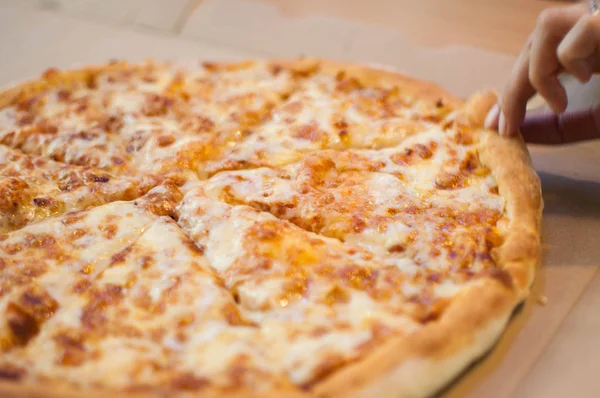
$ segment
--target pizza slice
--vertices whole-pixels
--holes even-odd
[[[144,176],[136,178],[123,176],[116,177],[100,169],[65,164],[39,157],[30,156],[0,145],[0,233],[16,229],[52,216],[60,215],[72,211],[85,209],[110,202],[122,200],[131,200],[141,196],[159,183],[158,179]]]
[[[401,80],[389,76],[382,72],[375,74],[343,67],[332,62],[305,60],[308,77],[300,82],[297,89],[281,104],[273,109],[269,118],[262,123],[259,130],[250,134],[227,151],[224,156],[207,165],[207,173],[212,174],[219,171],[264,166],[279,166],[298,160],[304,154],[323,149],[379,148],[397,145],[406,137],[421,132],[438,125],[450,122],[460,102],[425,85],[416,85],[409,79]]]

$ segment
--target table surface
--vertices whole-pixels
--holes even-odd
[[[234,59],[256,56],[291,56],[306,54],[336,58],[350,61],[388,64],[417,77],[434,81],[458,95],[465,96],[484,87],[500,88],[540,11],[561,2],[534,0],[424,0],[418,1],[394,0],[119,0],[0,0],[0,86],[35,76],[49,66],[68,67],[120,58],[136,60],[152,57],[181,59],[188,58]],[[543,238],[544,258],[531,295],[492,352],[442,394],[449,397],[600,397],[600,315],[600,237],[600,142],[592,142],[561,148],[530,147],[534,163],[542,179],[545,204]],[[548,298],[545,305],[540,304],[540,297]]]

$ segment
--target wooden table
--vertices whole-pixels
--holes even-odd
[[[327,0],[32,0],[0,0],[0,84],[4,85],[36,75],[48,66],[66,67],[118,58],[138,60],[149,57],[233,59],[252,56],[294,56],[302,53],[355,61],[388,64],[417,77],[435,81],[456,94],[465,96],[483,87],[501,87],[522,44],[542,9],[557,2],[529,0]],[[449,397],[600,397],[600,272],[600,150],[598,142],[562,148],[531,147],[534,162],[542,178],[545,203],[544,262],[534,287],[534,293],[511,323],[507,332],[490,354],[442,395]],[[540,297],[548,298],[546,305],[539,305]]]

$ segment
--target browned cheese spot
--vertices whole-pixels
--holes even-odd
[[[197,376],[190,372],[176,375],[170,383],[173,388],[177,390],[190,391],[196,391],[207,387],[210,385],[210,381],[206,378]]]

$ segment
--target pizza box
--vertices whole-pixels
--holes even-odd
[[[203,58],[232,60],[249,57],[288,57],[303,54],[386,66],[421,79],[433,81],[457,95],[466,96],[482,88],[500,88],[508,75],[523,40],[534,25],[537,13],[551,2],[531,0],[475,3],[464,0],[420,2],[377,0],[370,2],[357,0],[307,1],[302,2],[233,0],[175,1],[153,0],[151,6],[138,0],[108,1],[90,0],[85,8],[75,0],[56,0],[48,11],[48,3],[41,0],[0,0],[0,85],[4,86],[36,75],[49,66],[70,67],[120,58],[142,60],[149,57],[176,59]],[[573,394],[583,397],[598,396],[600,381],[595,376],[600,365],[600,318],[596,315],[600,300],[600,241],[597,234],[600,229],[600,142],[589,142],[562,147],[529,146],[533,160],[542,180],[545,204],[543,237],[544,259],[529,299],[515,315],[506,332],[490,353],[440,395],[448,397],[561,397]],[[579,106],[581,95],[594,99],[600,84],[584,90],[575,84],[571,87],[572,106]],[[123,15],[123,4],[129,11]]]

